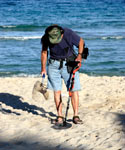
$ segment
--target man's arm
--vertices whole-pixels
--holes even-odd
[[[41,57],[41,72],[42,76],[44,74],[46,74],[46,69],[47,55],[47,47],[44,47],[44,45],[42,46]]]
[[[76,59],[76,61],[78,61],[82,62],[82,54],[84,50],[84,41],[81,37],[79,43],[78,55]]]

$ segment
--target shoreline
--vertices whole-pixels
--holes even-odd
[[[79,92],[80,99],[79,102],[79,116],[83,121],[83,125],[76,125],[72,123],[72,119],[73,115],[71,103],[69,109],[68,116],[68,120],[72,127],[68,129],[62,130],[57,130],[53,129],[50,119],[56,119],[56,111],[54,102],[53,97],[53,92],[49,90],[49,99],[47,100],[44,99],[43,95],[38,92],[33,100],[32,93],[33,87],[36,81],[41,81],[41,77],[8,77],[0,78],[0,144],[0,150],[14,150],[12,149],[21,150],[33,149],[42,150],[85,150],[91,150],[89,149],[98,150],[104,150],[109,149],[111,150],[124,149],[125,137],[125,96],[125,77],[119,77],[115,76],[111,77],[107,76],[103,76],[95,77],[80,73],[80,80],[82,89]],[[62,95],[63,103],[63,114],[65,114],[66,106],[67,106],[68,94],[63,83]],[[45,78],[45,85],[47,81]]]
[[[18,75],[12,75],[6,76],[8,75],[2,76],[0,76],[0,78],[41,78],[41,75],[39,74],[22,74]],[[116,75],[114,74],[115,75],[107,74],[109,75],[101,74],[103,75],[98,74],[94,74],[90,73],[79,72],[80,74],[85,75],[91,77],[125,77],[125,75]]]

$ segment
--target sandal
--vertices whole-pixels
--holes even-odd
[[[76,124],[83,124],[82,120],[80,120],[79,116],[74,116],[73,119],[73,123]]]
[[[57,119],[56,119],[54,124],[58,126],[63,126],[64,124],[64,117],[60,116],[57,116]],[[60,120],[59,121],[59,119],[60,119]]]

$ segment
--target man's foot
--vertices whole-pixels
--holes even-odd
[[[82,120],[80,120],[79,116],[74,116],[73,119],[73,123],[76,124],[83,124]]]
[[[58,126],[63,126],[64,124],[64,117],[60,116],[57,116],[57,118],[53,123]]]

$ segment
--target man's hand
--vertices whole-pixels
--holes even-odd
[[[41,72],[41,76],[45,75],[46,77],[47,72],[46,74],[46,70],[42,70]]]
[[[41,73],[42,77],[44,73],[46,76],[46,69],[47,55],[47,49],[43,50],[41,52]]]
[[[81,66],[82,58],[81,54],[78,54],[77,59],[76,57],[75,61],[79,62],[78,65],[80,68]]]
[[[80,54],[78,54],[77,59],[76,57],[75,61],[79,61],[81,64],[82,60],[82,55]]]
[[[79,61],[81,64],[82,60],[82,55],[84,48],[84,41],[81,37],[80,39],[79,46],[78,53],[77,57],[75,61]]]

